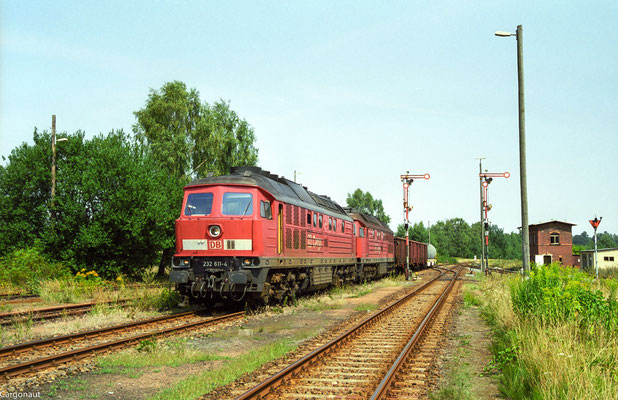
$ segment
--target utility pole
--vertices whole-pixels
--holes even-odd
[[[485,251],[484,238],[485,236],[483,218],[483,187],[482,185],[483,179],[480,175],[482,174],[482,161],[486,157],[476,157],[479,161],[479,178],[480,182],[479,186],[480,190],[480,218],[481,248],[482,252],[481,257],[481,271],[484,275],[485,271]]]
[[[296,172],[298,171],[294,170],[294,181],[296,184],[297,180],[297,174],[299,174],[299,175],[303,173],[299,172]]]
[[[408,230],[409,226],[409,212],[413,208],[409,206],[408,199],[408,191],[409,187],[415,179],[423,179],[428,180],[431,176],[427,173],[423,175],[410,175],[408,170],[405,175],[401,175],[400,178],[403,183],[404,195],[404,199],[403,203],[405,215],[404,218],[404,226],[406,234],[406,268],[405,272],[406,278],[408,280],[410,271],[409,264],[409,234]]]
[[[521,198],[522,230],[522,245],[524,274],[528,275],[530,270],[529,228],[528,219],[527,181],[526,162],[525,116],[524,94],[523,53],[523,30],[522,25],[518,25],[516,33],[517,45],[518,86],[519,112],[519,140],[520,162],[520,176]]]
[[[54,204],[56,184],[56,115],[52,115],[52,141],[51,145],[52,149],[52,153],[51,176],[51,202],[50,200],[51,208],[51,214],[52,218],[55,218],[55,213]]]
[[[530,270],[529,226],[528,221],[527,179],[526,164],[525,117],[524,91],[523,54],[523,29],[522,25],[518,25],[515,34],[501,31],[495,32],[495,36],[503,37],[516,36],[517,44],[517,60],[518,82],[518,100],[519,122],[519,144],[520,166],[520,181],[521,203],[522,235],[522,253],[523,269],[524,275],[528,275]]]

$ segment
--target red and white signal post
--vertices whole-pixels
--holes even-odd
[[[427,180],[431,177],[427,172],[423,175],[410,175],[408,170],[405,175],[401,175],[400,178],[403,183],[404,197],[403,205],[405,214],[404,221],[404,225],[406,233],[406,269],[405,273],[406,275],[406,279],[409,279],[409,234],[408,230],[409,224],[409,212],[413,208],[409,205],[408,198],[408,194],[409,188],[412,183],[415,179],[423,179]]]
[[[598,261],[597,240],[597,229],[603,217],[597,218],[596,215],[594,220],[589,220],[589,221],[592,226],[594,230],[594,235],[595,255],[595,270],[596,278],[598,281]]]
[[[484,230],[485,236],[485,240],[482,244],[484,247],[484,252],[486,259],[484,265],[482,262],[482,272],[487,274],[488,262],[489,226],[488,217],[488,212],[492,207],[488,202],[488,185],[492,182],[494,177],[499,177],[510,178],[510,172],[498,173],[486,173],[480,173],[479,176],[481,178],[483,194],[482,207],[483,205],[484,217],[483,225],[480,229]]]

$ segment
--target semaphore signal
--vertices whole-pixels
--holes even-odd
[[[418,174],[410,174],[407,170],[405,175],[400,175],[400,178],[403,183],[404,194],[404,198],[403,205],[405,214],[404,219],[404,224],[406,235],[406,272],[405,270],[406,279],[408,279],[410,270],[409,267],[409,234],[408,230],[409,224],[409,212],[412,208],[408,202],[408,194],[409,188],[412,183],[415,179],[423,179],[427,180],[430,179],[430,174],[426,173],[422,175]]]

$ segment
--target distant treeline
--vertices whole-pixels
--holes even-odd
[[[481,257],[481,226],[479,221],[470,225],[461,218],[454,218],[443,221],[439,221],[427,228],[421,221],[409,227],[409,234],[411,239],[427,243],[431,237],[430,243],[435,246],[439,255],[443,256],[468,258]],[[521,245],[521,235],[517,233],[505,233],[503,229],[495,225],[489,225],[489,245],[488,250],[490,258],[501,259],[520,259],[522,254]],[[397,236],[405,237],[405,228],[401,223],[396,230]]]
[[[574,251],[578,252],[578,251],[590,249],[594,249],[594,236],[589,236],[587,232],[583,230],[582,234],[574,235],[573,238]],[[599,249],[608,248],[618,248],[618,235],[609,233],[606,231],[602,233],[597,233],[597,246]]]
[[[436,248],[439,255],[453,257],[472,258],[476,256],[480,258],[481,252],[481,242],[480,221],[470,225],[464,220],[460,218],[454,218],[444,221],[439,221],[432,225],[429,230],[421,221],[409,227],[409,234],[411,239],[427,243],[431,234],[431,242]],[[489,232],[489,257],[499,259],[521,259],[521,233],[505,233],[503,229],[495,225],[490,225]],[[573,249],[576,253],[582,250],[594,248],[594,240],[585,231],[580,234],[573,236]],[[618,248],[618,235],[605,232],[597,234],[598,248]],[[405,237],[405,228],[401,223],[397,229],[396,236]]]

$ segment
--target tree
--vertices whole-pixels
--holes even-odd
[[[229,172],[230,167],[242,165],[256,166],[258,151],[254,144],[255,138],[253,128],[230,108],[229,103],[222,100],[215,102],[212,106],[200,101],[199,92],[195,89],[187,90],[185,83],[177,81],[165,83],[159,91],[151,89],[145,107],[135,112],[136,122],[133,129],[139,140],[147,144],[155,159],[172,175],[180,179],[187,177],[204,177],[210,172],[218,176]]]
[[[428,230],[424,226],[423,222],[417,222],[412,226],[408,228],[409,239],[420,242],[427,243],[429,238]],[[399,224],[396,232],[396,236],[401,237],[405,237],[405,228],[404,224]]]
[[[174,220],[177,216],[182,198],[182,187],[144,148],[121,131],[98,136],[86,141],[82,131],[72,135],[62,134],[69,139],[58,147],[57,159],[58,175],[55,203],[55,218],[51,218],[50,201],[50,186],[51,138],[48,132],[34,133],[34,145],[24,144],[10,153],[9,163],[0,174],[0,236],[0,248],[4,253],[7,249],[22,248],[37,245],[53,260],[64,261],[76,270],[84,267],[94,269],[104,276],[112,277],[120,273],[134,276],[153,265],[162,249],[170,246],[173,242]]]
[[[606,231],[600,234],[597,234],[597,247],[600,248],[617,248],[618,244],[615,237],[617,235],[612,235]]]
[[[591,238],[590,237],[586,231],[582,231],[582,233],[578,235],[574,235],[572,241],[574,246],[575,245],[580,245],[584,246],[588,243]]]
[[[192,157],[193,161],[193,168],[199,176],[204,176],[210,171],[216,176],[228,173],[231,167],[241,165],[256,166],[258,150],[254,147],[255,137],[252,127],[245,120],[241,120],[235,112],[230,109],[229,104],[221,100],[210,107],[206,102],[203,107],[203,115],[198,124],[193,137],[194,144]]]
[[[363,192],[359,187],[351,194],[348,192],[346,202],[348,206],[357,210],[362,213],[368,214],[374,216],[387,225],[391,219],[384,211],[382,200],[374,199],[370,192]]]
[[[185,83],[177,81],[165,83],[159,91],[151,89],[144,108],[135,112],[137,123],[132,127],[139,140],[147,143],[154,158],[172,175],[178,178],[182,178],[192,170],[192,159],[191,155],[194,147],[192,141],[197,125],[202,117],[202,107],[197,90],[193,89],[187,91]]]

